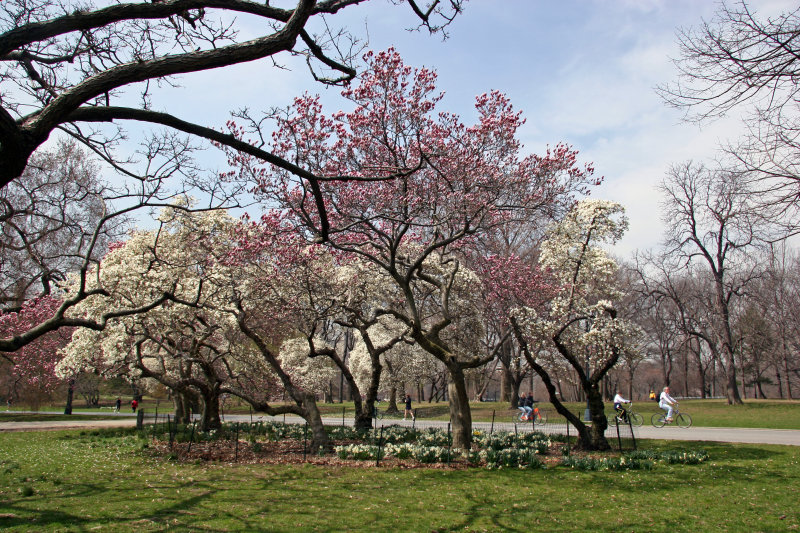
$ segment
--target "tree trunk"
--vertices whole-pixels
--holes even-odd
[[[367,430],[371,429],[373,425],[373,415],[375,408],[375,402],[371,399],[367,399],[363,404],[364,408],[360,409],[356,409],[354,421],[354,426],[356,429]]]
[[[785,351],[784,354],[783,360],[784,368],[784,373],[786,381],[786,392],[788,399],[792,399],[791,381],[790,383],[791,376],[789,369],[788,358]]]
[[[628,379],[629,377],[628,386],[628,399],[633,400],[634,398],[634,392],[633,385],[635,374],[635,368],[628,366]]]
[[[592,423],[588,435],[590,440],[587,447],[586,443],[578,443],[583,449],[594,450],[607,450],[611,448],[605,437],[605,431],[607,427],[607,419],[605,412],[602,396],[599,387],[597,383],[588,384],[588,389],[587,393],[589,410]]]
[[[736,380],[736,372],[733,341],[733,337],[730,325],[730,315],[724,292],[723,280],[721,278],[721,274],[717,274],[715,282],[716,292],[716,304],[722,324],[722,347],[725,360],[725,364],[728,370],[727,375],[726,391],[727,403],[730,405],[736,404],[737,405],[744,404],[740,396]]]
[[[70,379],[68,384],[67,399],[64,412],[65,415],[72,415],[72,408],[74,393],[74,385],[75,381],[74,379]]]
[[[302,402],[302,407],[306,414],[306,419],[312,431],[311,453],[316,453],[321,450],[325,452],[332,452],[332,445],[326,432],[322,420],[315,398],[312,394],[305,393]]]
[[[393,385],[390,390],[389,399],[388,398],[389,403],[387,408],[387,412],[394,413],[399,412],[397,404],[397,388]]]
[[[515,409],[519,406],[519,401],[520,397],[519,392],[520,386],[517,382],[512,382],[510,389],[510,408]]]
[[[699,339],[693,338],[689,340],[690,345],[690,349],[696,360],[698,371],[698,375],[700,379],[701,398],[705,399],[707,396],[706,387],[707,387],[705,371],[702,364],[702,352]],[[691,344],[693,339],[697,344],[696,350]]]
[[[572,425],[578,432],[578,438],[577,447],[586,450],[594,450],[592,442],[596,439],[601,447],[596,449],[609,449],[610,447],[605,439],[603,435],[601,440],[594,438],[590,433],[589,427],[585,424],[560,401],[559,397],[561,394],[558,390],[545,369],[526,354],[529,363],[541,379],[548,393],[550,400],[557,412],[566,418],[568,423]],[[602,423],[604,428],[608,425],[604,415]],[[597,405],[590,402],[590,413],[593,412],[593,405]],[[604,409],[600,400],[600,409]],[[605,448],[602,448],[604,442]]]
[[[716,354],[712,354],[712,378],[711,382],[712,386],[712,397],[717,397],[717,384],[716,365],[717,361]]]
[[[670,386],[670,382],[672,366],[672,357],[668,350],[665,355],[662,359],[662,374],[664,386]]]
[[[689,397],[689,356],[688,351],[684,351],[683,357],[684,385],[684,395]]]
[[[204,431],[216,430],[221,428],[220,410],[219,401],[219,395],[208,393],[203,393],[203,408],[201,425],[201,429]]]
[[[741,366],[738,370],[738,375],[742,376],[742,389],[741,396],[743,400],[748,398],[747,394],[746,375],[744,368],[744,357],[739,358]],[[734,372],[737,372],[735,365],[734,367]],[[738,382],[736,385],[738,392]],[[728,402],[730,405],[731,403],[729,400]]]
[[[186,424],[190,422],[189,410],[186,402],[183,396],[180,392],[173,391],[172,396],[173,401],[175,410],[175,418],[179,423]]]
[[[469,405],[469,399],[463,370],[458,363],[454,363],[448,366],[450,377],[448,384],[450,415],[452,428],[453,449],[467,451],[471,448],[472,434],[472,424],[471,413]]]
[[[500,402],[509,402],[513,403],[512,399],[513,395],[512,381],[510,372],[505,365],[501,365],[500,397]]]

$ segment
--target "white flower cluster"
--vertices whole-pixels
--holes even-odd
[[[447,447],[437,446],[428,446],[410,443],[388,444],[382,448],[375,445],[356,444],[337,446],[333,449],[340,459],[371,460],[381,457],[396,457],[402,459],[412,458],[422,463],[439,463],[448,462],[455,457],[454,452]]]
[[[159,218],[162,224],[159,230],[134,232],[124,244],[108,253],[84,287],[78,277],[69,278],[65,287],[67,295],[78,292],[98,291],[71,310],[71,316],[98,319],[110,311],[123,311],[148,305],[167,292],[176,298],[196,303],[197,307],[168,301],[146,312],[119,317],[109,322],[104,330],[77,329],[56,370],[67,377],[79,369],[95,369],[133,379],[140,377],[142,365],[167,378],[185,378],[199,368],[195,364],[203,351],[200,346],[214,346],[218,353],[230,353],[229,368],[243,370],[255,361],[252,346],[243,342],[233,315],[224,311],[230,304],[229,275],[224,264],[212,260],[230,250],[232,229],[238,223],[223,211],[191,213],[178,209],[164,209]],[[141,347],[141,360],[137,359],[134,348],[137,341]]]
[[[632,323],[617,316],[613,302],[623,296],[617,284],[617,264],[599,245],[605,243],[612,244],[620,238],[628,226],[621,205],[608,201],[591,199],[581,201],[551,232],[549,238],[542,244],[540,263],[551,272],[562,286],[561,290],[545,309],[540,311],[530,308],[516,309],[514,314],[529,339],[543,344],[546,353],[555,354],[550,342],[555,337],[573,352],[588,357],[593,368],[624,351],[638,350],[642,330]]]
[[[368,336],[374,346],[381,351],[380,360],[383,369],[379,389],[382,393],[386,393],[407,383],[418,382],[436,374],[439,370],[439,362],[416,344],[410,344],[405,341],[396,342],[390,349],[383,351],[392,341],[400,337],[406,338],[407,329],[405,325],[385,314],[379,321],[368,329]],[[354,348],[350,353],[349,361],[350,369],[360,389],[365,390],[368,385],[372,370],[371,358],[366,344],[362,338],[356,337]]]
[[[338,374],[339,370],[335,363],[328,357],[324,356],[310,357],[310,347],[308,341],[305,337],[297,337],[285,341],[281,346],[279,356],[281,367],[285,369],[295,383],[304,389],[315,392],[323,392],[328,385]],[[324,339],[316,338],[312,340],[316,349],[331,348]]]

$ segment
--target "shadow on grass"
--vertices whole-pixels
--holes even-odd
[[[693,441],[689,442],[677,441],[646,441],[647,444],[642,445],[642,441],[637,441],[641,450],[669,451],[680,452],[698,450],[702,449],[707,451],[712,459],[737,460],[766,460],[786,455],[786,453],[779,451],[776,446],[766,447],[762,445],[731,444],[712,441]]]
[[[61,496],[40,492],[32,496],[7,499],[0,507],[0,530],[14,528],[33,531],[65,528],[71,531],[87,531],[92,530],[117,531],[164,530],[179,523],[182,529],[211,532],[236,530],[245,531],[257,531],[263,528],[263,523],[250,519],[250,513],[235,512],[238,503],[252,504],[253,500],[243,495],[240,499],[219,498],[220,494],[230,490],[230,481],[225,481],[221,485],[212,479],[207,481],[148,485],[147,489],[163,497],[155,499],[156,505],[148,506],[149,500],[141,497],[141,486],[132,486],[126,490],[101,484],[81,483],[74,484],[62,483],[60,487]],[[296,481],[299,476],[290,475],[275,482],[281,485]],[[75,505],[74,500],[81,502],[98,502],[89,510],[82,512],[83,503]],[[203,503],[215,500],[214,504],[202,510]],[[225,526],[213,527],[207,523],[212,520]],[[127,507],[124,502],[135,502]],[[72,505],[73,510],[64,510]]]

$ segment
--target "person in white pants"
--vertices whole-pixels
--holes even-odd
[[[667,412],[666,418],[666,422],[671,422],[673,417],[674,406],[678,403],[669,393],[670,391],[669,387],[664,387],[659,399],[659,407]]]

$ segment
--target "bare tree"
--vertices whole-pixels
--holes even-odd
[[[797,351],[799,326],[800,295],[798,291],[798,257],[789,251],[784,243],[771,248],[767,260],[769,265],[767,274],[753,294],[757,306],[762,310],[763,317],[769,317],[770,333],[773,346],[768,355],[775,373],[775,383],[778,389],[778,395],[782,398],[796,396],[796,387],[800,362]]]
[[[698,119],[717,117],[744,103],[752,103],[763,113],[780,113],[787,108],[796,106],[799,87],[798,53],[800,49],[800,9],[771,18],[758,17],[745,1],[738,1],[734,6],[721,2],[715,18],[694,28],[679,30],[678,37],[681,53],[675,62],[680,72],[680,79],[672,85],[661,87],[661,94],[671,104],[694,111]]]
[[[659,368],[664,386],[672,386],[673,367],[678,365],[682,355],[684,366],[684,394],[688,394],[689,386],[688,356],[692,357],[695,362],[701,395],[706,396],[708,367],[713,369],[718,362],[718,340],[713,328],[714,294],[713,284],[704,278],[703,266],[673,259],[668,252],[637,254],[633,268],[639,278],[634,286],[641,312],[637,323],[647,332],[650,349]]]
[[[789,231],[797,232],[798,194],[800,187],[800,106],[800,8],[772,17],[760,16],[743,0],[732,4],[722,1],[714,19],[696,27],[679,31],[678,36],[681,54],[675,61],[680,76],[675,83],[660,88],[660,94],[671,105],[684,109],[691,120],[704,121],[725,115],[733,110],[744,111],[748,134],[741,142],[726,149],[729,155],[751,173],[746,175],[760,195],[762,208],[777,209]]]
[[[707,267],[706,272],[713,284],[713,331],[727,370],[727,399],[730,404],[742,403],[736,381],[735,350],[731,311],[732,301],[740,296],[743,288],[758,275],[751,255],[758,247],[761,240],[769,238],[769,227],[761,218],[757,209],[749,199],[747,184],[740,174],[710,169],[690,163],[672,167],[662,186],[665,197],[665,219],[668,224],[666,246],[666,252],[680,258],[686,266],[697,262]]]
[[[3,223],[0,233],[0,307],[7,311],[18,310],[25,301],[36,296],[58,292],[54,284],[65,280],[67,273],[80,267],[92,241],[92,233],[98,222],[107,211],[105,186],[99,179],[100,171],[96,163],[74,142],[60,142],[55,150],[35,153],[21,177],[0,190],[0,219]],[[90,257],[95,261],[104,253],[108,242],[120,239],[125,218],[103,227]]]

